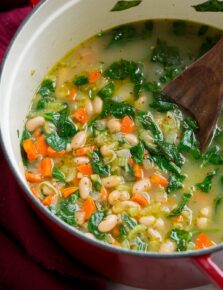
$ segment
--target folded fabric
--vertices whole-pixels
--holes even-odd
[[[22,192],[13,175],[4,156],[2,149],[0,149],[0,169],[1,175],[0,198],[0,285],[0,289],[20,290],[27,289],[45,289],[49,290],[70,289],[105,289],[105,282],[98,274],[84,266],[68,254],[62,248],[54,239],[22,197]],[[0,63],[11,38],[24,17],[29,13],[31,8],[30,7],[16,9],[5,13],[0,13]]]

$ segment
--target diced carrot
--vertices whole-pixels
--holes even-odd
[[[101,72],[97,70],[95,71],[89,72],[88,77],[90,85],[91,84],[95,83],[99,80],[101,76]]]
[[[164,187],[167,187],[168,185],[168,180],[164,177],[156,173],[155,173],[150,177],[150,181],[154,184],[161,185]]]
[[[103,186],[102,185],[101,189],[100,193],[101,191],[101,197],[103,200],[107,200],[108,196],[108,192],[107,189]]]
[[[129,158],[128,160],[129,164],[133,167],[135,163],[134,162],[132,158]]]
[[[148,200],[141,194],[137,193],[136,194],[135,193],[131,199],[132,201],[136,202],[142,206],[144,207],[148,205],[149,205],[149,204]]]
[[[77,90],[76,92],[75,88],[72,87],[69,91],[69,94],[68,99],[72,101],[75,101],[77,96]]]
[[[37,139],[38,138],[39,138],[41,134],[41,130],[38,128],[34,131],[33,136],[33,137]]]
[[[32,161],[36,159],[37,159],[38,155],[36,149],[32,140],[31,139],[27,139],[23,141],[23,147],[25,152],[26,152],[28,160]]]
[[[42,176],[46,177],[50,177],[52,176],[53,166],[53,162],[51,158],[45,158],[41,160],[40,165],[40,171],[42,175]]]
[[[42,155],[43,157],[47,156],[47,150],[48,146],[45,140],[46,136],[45,135],[41,135],[34,143],[34,145],[38,153]]]
[[[65,199],[66,198],[70,196],[70,195],[74,193],[77,189],[77,187],[70,187],[66,188],[63,188],[61,191]]]
[[[38,183],[42,181],[42,178],[40,174],[30,173],[32,172],[26,172],[25,175],[26,180],[31,183]]]
[[[117,238],[120,234],[120,224],[118,224],[112,229],[111,233],[113,237]]]
[[[93,152],[95,148],[95,146],[89,146],[81,148],[80,148],[76,150],[76,156],[80,157],[81,156],[87,156],[87,152],[89,151],[89,152],[93,153]]]
[[[138,164],[134,164],[133,168],[134,170],[134,176],[140,179],[142,179],[144,176],[143,168]]]
[[[40,193],[36,187],[32,187],[31,190],[31,191],[36,198],[39,199],[40,199]]]
[[[84,175],[89,176],[93,174],[93,172],[91,164],[82,164],[78,166],[77,165],[77,170]]]
[[[124,133],[133,133],[131,132],[135,131],[135,124],[133,120],[128,116],[125,116],[121,121],[121,132]]]
[[[87,122],[89,117],[87,112],[85,108],[79,108],[73,115],[74,118],[79,122],[83,124]]]
[[[59,157],[63,156],[66,152],[65,150],[59,151],[58,152],[54,150],[54,149],[49,146],[47,149],[47,156],[53,158]]]
[[[49,195],[43,199],[42,202],[45,206],[47,206],[51,205],[52,201],[52,197],[53,196]]]
[[[96,211],[96,207],[94,201],[91,197],[88,197],[84,202],[82,208],[85,213],[85,220],[89,220],[89,219],[94,212]]]
[[[199,234],[195,242],[195,245],[196,249],[202,249],[210,247],[214,244],[213,243],[210,239],[207,234],[203,233]]]

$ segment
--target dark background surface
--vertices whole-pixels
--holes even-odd
[[[9,10],[16,7],[22,7],[28,4],[28,0],[0,0],[0,11],[4,11]]]

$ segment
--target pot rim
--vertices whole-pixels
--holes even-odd
[[[190,258],[203,256],[207,256],[216,252],[223,250],[223,243],[214,246],[209,248],[198,250],[193,250],[182,252],[175,252],[170,254],[166,254],[155,252],[141,252],[134,250],[130,250],[106,244],[96,239],[94,240],[85,236],[85,234],[73,227],[67,224],[56,216],[51,213],[32,195],[28,189],[24,187],[23,181],[20,177],[16,169],[13,165],[11,158],[8,153],[4,140],[3,135],[3,130],[1,126],[0,130],[0,134],[1,146],[3,150],[4,156],[10,168],[20,187],[24,192],[28,198],[38,209],[45,216],[59,227],[76,237],[77,237],[91,245],[116,254],[123,254],[131,256],[137,256],[146,258],[159,259],[167,259],[186,258]],[[42,9],[51,0],[42,0],[38,5],[34,7],[32,11],[26,17],[22,22],[17,30],[10,43],[3,57],[2,63],[0,69],[0,87],[1,87],[3,71],[5,66],[11,50],[19,35],[22,31],[25,25],[28,25],[30,19]]]

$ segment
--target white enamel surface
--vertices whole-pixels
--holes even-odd
[[[72,48],[87,38],[101,31],[124,23],[146,19],[170,18],[190,20],[215,26],[223,29],[222,13],[198,13],[190,6],[200,3],[200,0],[144,0],[140,6],[121,12],[108,12],[118,0],[48,0],[43,3],[25,24],[17,36],[8,54],[3,68],[0,85],[0,121],[2,138],[10,161],[17,173],[24,186],[28,188],[23,176],[19,146],[19,140],[17,134],[17,130],[21,133],[24,123],[25,117],[29,109],[32,96],[41,80],[54,63]],[[35,70],[35,75],[31,75],[31,70]]]

